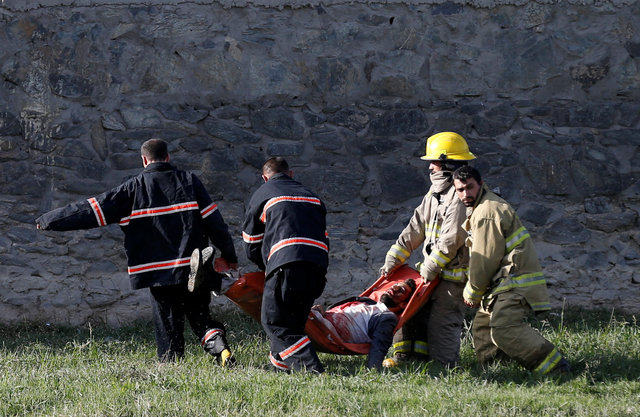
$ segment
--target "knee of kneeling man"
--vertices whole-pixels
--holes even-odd
[[[517,338],[515,333],[512,328],[508,327],[497,327],[491,329],[491,337],[493,341],[498,347],[503,346],[508,346],[514,344],[512,343],[517,343]]]

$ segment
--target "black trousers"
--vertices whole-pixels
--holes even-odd
[[[398,319],[396,315],[390,311],[386,311],[376,314],[374,314],[369,321],[368,328],[368,335],[371,339],[370,348],[367,361],[366,368],[374,368],[381,369],[383,361],[392,343],[394,332]]]
[[[210,314],[209,305],[212,295],[207,291],[189,292],[186,285],[173,285],[171,286],[150,287],[150,290],[158,358],[162,361],[171,361],[184,356],[184,330],[185,318],[189,321],[190,327],[195,334],[201,341],[209,329],[220,329],[224,332],[224,326],[219,322],[213,319]]]
[[[261,319],[262,325],[270,340],[270,356],[272,364],[278,369],[285,370],[306,370],[323,373],[324,369],[308,337],[303,331],[311,308],[314,302],[322,293],[326,284],[326,270],[314,264],[303,262],[293,262],[278,268],[266,277],[262,302]]]

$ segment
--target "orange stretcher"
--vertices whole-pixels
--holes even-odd
[[[359,295],[378,301],[381,295],[389,288],[396,283],[412,277],[416,282],[416,290],[408,302],[406,307],[400,315],[396,329],[397,330],[425,304],[439,281],[435,280],[425,284],[417,271],[406,265],[402,265],[386,277],[381,277],[362,293]],[[306,323],[305,330],[317,351],[329,353],[349,355],[368,354],[370,344],[360,344],[348,343],[343,340],[330,322],[322,317],[318,311],[312,310]],[[243,275],[229,288],[225,294],[229,299],[260,323],[261,304],[264,287],[264,272],[252,272]]]

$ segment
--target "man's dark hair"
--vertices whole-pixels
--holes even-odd
[[[416,284],[414,279],[410,278],[404,281],[411,289],[412,293],[416,290]]]
[[[141,155],[145,157],[150,161],[163,161],[167,159],[168,155],[168,147],[166,142],[161,139],[153,138],[144,142],[141,147]]]
[[[262,174],[266,174],[289,173],[289,166],[285,159],[281,157],[272,157],[267,160],[264,164],[262,168]]]
[[[473,167],[466,165],[468,166],[463,166],[455,170],[453,174],[453,179],[461,181],[466,183],[469,179],[473,178],[478,184],[482,183],[481,175],[479,171]]]
[[[467,165],[467,161],[461,160],[445,160],[443,161],[442,162],[442,168],[443,170],[452,172],[461,167]]]

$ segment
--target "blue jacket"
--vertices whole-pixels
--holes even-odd
[[[326,208],[322,202],[312,191],[283,173],[273,176],[256,191],[249,202],[243,227],[243,238],[248,258],[268,275],[275,269],[288,263],[299,261],[306,261],[324,268],[328,267],[329,242],[326,229]]]
[[[42,229],[60,231],[86,229],[118,223],[125,234],[124,242],[132,288],[136,289],[154,286],[162,286],[186,283],[189,273],[190,255],[194,249],[208,246],[210,240],[221,252],[221,256],[229,262],[236,263],[237,258],[228,227],[201,182],[195,174],[176,169],[167,162],[155,162],[148,165],[142,173],[118,186],[95,197],[75,202],[42,215],[36,221]]]

